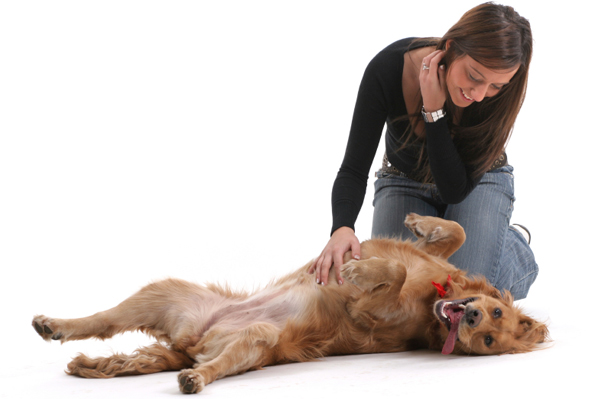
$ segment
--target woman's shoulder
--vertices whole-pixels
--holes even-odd
[[[410,37],[398,40],[388,45],[375,55],[371,61],[369,67],[378,69],[382,69],[390,68],[394,69],[404,63],[404,55],[408,52],[429,46],[436,45],[435,39],[427,38]]]
[[[407,38],[400,39],[390,44],[384,48],[381,52],[400,52],[402,53],[408,51],[412,47],[413,43],[422,40],[417,37],[409,37]]]
[[[408,37],[403,39],[398,40],[390,44],[380,51],[377,55],[388,55],[388,56],[396,54],[399,55],[403,55],[407,52],[425,47],[437,46],[438,40],[439,39],[433,38]]]
[[[387,76],[389,73],[396,74],[399,68],[401,69],[404,63],[404,55],[409,48],[414,38],[406,38],[397,41],[387,46],[376,54],[371,60],[367,66],[366,70],[366,74],[373,73],[380,76]]]
[[[375,61],[379,60],[398,59],[402,59],[405,53],[411,49],[411,45],[417,38],[410,37],[398,40],[388,45],[376,54],[373,60]]]

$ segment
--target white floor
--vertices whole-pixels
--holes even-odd
[[[385,45],[405,36],[441,35],[461,14],[480,1],[445,1],[415,2],[373,0],[368,2],[311,1],[155,2],[122,0],[93,2],[61,1],[3,2],[0,6],[0,52],[3,56],[0,91],[0,343],[0,398],[126,398],[179,396],[175,373],[97,381],[70,377],[62,373],[71,357],[81,351],[93,356],[130,351],[149,342],[145,335],[130,334],[103,342],[45,343],[30,326],[32,316],[41,313],[55,317],[80,317],[112,306],[153,280],[171,276],[202,282],[228,282],[238,288],[253,288],[302,265],[321,251],[329,236],[331,186],[342,159],[359,82],[367,62]],[[201,394],[216,397],[328,397],[353,394],[383,397],[442,397],[454,392],[481,397],[581,397],[597,385],[598,332],[597,298],[600,264],[597,258],[597,126],[586,112],[598,108],[597,94],[587,86],[582,67],[599,64],[584,38],[594,37],[595,20],[584,1],[572,1],[566,7],[539,7],[538,1],[516,0],[509,2],[533,24],[535,47],[528,94],[508,149],[510,163],[515,167],[516,200],[513,221],[530,227],[540,274],[523,306],[532,316],[548,320],[553,343],[548,349],[528,354],[487,357],[455,357],[426,351],[329,358],[310,363],[278,366],[214,382]],[[370,237],[372,179],[356,227],[360,240]]]
[[[598,354],[598,350],[590,351],[585,344],[577,340],[577,330],[554,324],[552,330],[555,341],[552,348],[528,354],[487,357],[469,357],[447,356],[428,351],[388,354],[358,355],[328,358],[309,363],[282,365],[227,378],[209,384],[201,394],[217,398],[239,397],[275,398],[286,397],[329,397],[333,395],[373,395],[377,397],[397,397],[401,395],[412,397],[429,397],[457,389],[491,398],[504,397],[508,394],[523,397],[551,395],[575,397],[588,397],[596,372],[593,365],[583,363]],[[169,397],[179,394],[175,371],[145,376],[123,377],[106,380],[89,380],[68,376],[62,372],[69,357],[83,346],[77,343],[57,344],[51,348],[44,342],[35,342],[34,332],[27,341],[31,348],[21,351],[36,361],[22,361],[3,372],[0,381],[3,398],[108,398]],[[109,345],[96,343],[93,347],[98,350]]]

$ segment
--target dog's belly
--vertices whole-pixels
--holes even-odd
[[[288,320],[300,316],[304,308],[303,303],[307,298],[302,296],[301,290],[288,287],[281,287],[273,286],[264,290],[243,301],[228,301],[215,310],[200,332],[199,337],[214,328],[221,328],[227,330],[240,330],[253,324],[262,322],[272,324],[279,328],[283,328]]]
[[[272,293],[262,298],[258,298],[242,303],[230,305],[223,309],[223,313],[215,324],[230,326],[235,329],[242,328],[254,323],[261,322],[271,323],[280,327],[291,317],[296,315],[296,308],[282,291]]]

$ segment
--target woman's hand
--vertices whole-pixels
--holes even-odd
[[[439,110],[444,106],[446,99],[445,86],[446,88],[446,69],[444,65],[439,65],[445,54],[445,51],[441,50],[437,50],[424,58],[419,77],[420,81],[420,86],[423,99],[423,104],[426,112],[431,112]],[[425,70],[423,66],[429,67]]]
[[[338,284],[343,285],[343,280],[341,276],[341,267],[343,264],[343,257],[346,252],[351,251],[353,258],[360,259],[360,243],[353,230],[348,227],[341,227],[334,232],[325,248],[309,269],[309,273],[315,273],[316,277],[316,282],[327,286],[330,269],[333,266]]]

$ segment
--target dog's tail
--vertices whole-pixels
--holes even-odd
[[[148,374],[164,371],[175,371],[190,367],[195,363],[193,359],[182,353],[173,350],[159,343],[150,346],[138,349],[131,355],[118,354],[105,358],[90,358],[82,354],[80,354],[69,363],[67,367],[66,373],[70,375],[74,375],[86,378],[109,378],[120,376]]]

